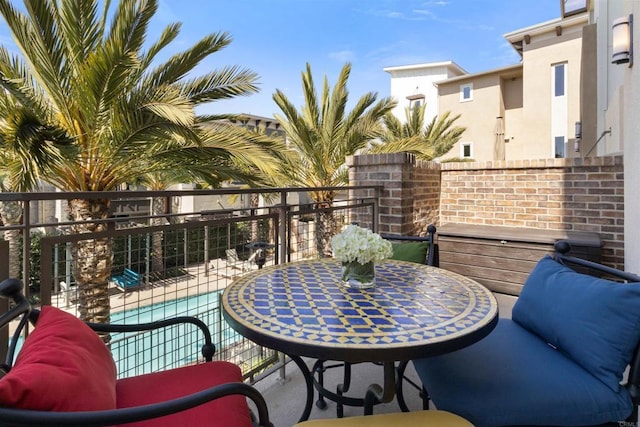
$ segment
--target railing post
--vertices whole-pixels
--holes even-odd
[[[204,258],[205,264],[204,266],[205,276],[209,276],[209,250],[210,252],[209,245],[209,228],[208,226],[204,226]]]
[[[30,224],[30,204],[29,200],[25,200],[23,206],[22,234],[23,238],[23,271],[24,293],[27,298],[29,298],[29,288],[30,266],[31,240],[30,231],[31,231]]]
[[[279,215],[278,219],[279,223],[280,247],[279,249],[280,253],[280,257],[279,262],[285,263],[290,261],[288,251],[290,243],[288,238],[287,231],[287,193],[284,189],[280,194],[280,198]],[[284,363],[285,357],[283,353],[279,353],[281,367],[279,371],[279,382],[286,382],[286,364]]]
[[[376,187],[374,191],[375,191],[375,197],[373,198],[372,219],[372,230],[377,233],[379,230],[379,208],[381,193],[381,187]]]
[[[7,352],[9,345],[9,327],[0,329],[0,361],[4,362],[6,360]],[[9,259],[9,242],[4,240],[0,240],[0,259]],[[9,263],[0,263],[0,280],[8,279],[9,271]],[[0,300],[0,313],[6,313],[9,309],[9,303],[8,299],[2,298]]]
[[[280,191],[280,198],[279,213],[278,222],[280,239],[281,239],[279,250],[280,256],[280,262],[285,262],[289,261],[288,255],[288,251],[289,243],[287,239],[287,194],[286,190]]]
[[[144,283],[147,284],[149,283],[150,272],[151,252],[151,233],[147,233],[146,235],[145,252],[145,279]]]

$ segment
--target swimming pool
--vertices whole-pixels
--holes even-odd
[[[196,362],[201,356],[201,349],[203,338],[201,331],[192,325],[188,324],[154,331],[139,333],[111,333],[110,349],[117,367],[118,377],[125,377],[163,370]],[[145,323],[177,316],[196,316],[209,327],[217,352],[240,341],[243,337],[229,327],[221,317],[219,299],[223,291],[219,290],[211,292],[177,299],[112,313],[110,322],[122,324]],[[22,336],[18,342],[15,355],[19,353],[23,340]]]
[[[111,349],[119,377],[137,375],[170,368],[196,362],[201,355],[202,337],[200,330],[191,325],[181,325],[171,328],[165,328],[156,331],[141,333],[113,333],[111,339]],[[217,352],[223,348],[239,341],[242,337],[227,325],[221,316],[219,300],[222,290],[177,299],[112,313],[111,323],[120,324],[145,323],[178,316],[195,316],[204,322],[210,330]]]

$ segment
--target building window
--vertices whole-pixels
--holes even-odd
[[[425,95],[420,93],[415,94],[407,96],[406,98],[409,102],[409,108],[412,109],[415,107],[419,107],[423,104],[425,99]]]
[[[465,102],[473,100],[473,84],[472,83],[468,84],[460,85],[460,102]]]
[[[553,75],[554,83],[553,81],[554,92],[554,96],[556,97],[565,96],[565,83],[566,77],[565,68],[566,70],[565,64],[558,64],[553,66],[554,70]]]
[[[471,142],[461,143],[461,157],[464,158],[472,158],[473,156],[473,150],[472,143]]]
[[[555,158],[565,158],[566,156],[566,144],[565,137],[563,136],[557,136],[554,138],[555,152]]]
[[[565,18],[569,16],[585,12],[589,9],[589,0],[561,0],[562,17]]]

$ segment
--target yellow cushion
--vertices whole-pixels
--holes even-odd
[[[420,411],[406,412],[350,417],[338,419],[322,419],[310,420],[296,424],[294,427],[379,427],[400,426],[404,427],[411,426],[450,427],[473,427],[473,424],[461,417],[446,411],[432,410]]]

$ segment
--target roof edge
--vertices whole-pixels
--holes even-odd
[[[468,72],[456,63],[450,60],[449,61],[445,61],[425,63],[407,65],[386,67],[382,70],[389,73],[396,71],[404,71],[409,70],[429,68],[442,67],[442,66],[453,69],[455,71],[462,74],[467,74]]]
[[[523,68],[523,64],[521,63],[496,68],[484,71],[458,76],[443,80],[432,83],[437,86],[440,84],[443,84],[453,82],[470,78],[474,78],[485,75],[492,74],[514,70],[519,68]]]

